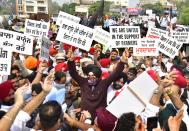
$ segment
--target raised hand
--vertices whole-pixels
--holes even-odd
[[[24,97],[23,99],[24,94],[28,89],[29,91],[29,87],[26,83],[25,85],[17,89],[15,93],[15,105],[19,106],[20,108],[24,103]]]
[[[126,48],[121,57],[120,60],[125,63],[128,61],[129,53],[128,49]]]
[[[180,111],[179,111],[175,117],[170,116],[168,120],[168,124],[170,131],[179,131],[181,122],[183,117],[184,117],[184,113],[183,115],[184,111],[182,110]]]
[[[50,73],[46,78],[45,77],[44,84],[42,84],[43,91],[47,93],[49,93],[50,92],[52,88],[52,84],[54,80],[54,72]]]
[[[71,50],[73,49],[69,49],[68,54],[67,52],[67,57],[69,61],[73,61],[75,56],[74,55],[73,51]]]
[[[38,68],[38,72],[42,73],[48,66],[47,62],[45,61],[44,61],[40,63]]]

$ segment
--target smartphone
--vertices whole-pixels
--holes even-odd
[[[152,131],[153,129],[158,127],[158,117],[151,117],[147,118],[147,129],[148,131]]]

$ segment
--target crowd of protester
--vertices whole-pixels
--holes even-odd
[[[0,131],[23,131],[32,130],[53,131],[57,130],[68,131],[82,130],[91,131],[143,131],[147,130],[164,131],[187,131],[189,128],[189,56],[186,56],[181,50],[174,60],[162,54],[156,57],[139,57],[133,56],[133,52],[132,48],[127,48],[113,49],[104,51],[103,46],[94,40],[89,52],[79,49],[65,43],[60,44],[56,40],[58,28],[52,20],[49,32],[49,38],[52,44],[49,50],[49,61],[39,61],[39,49],[34,48],[38,42],[34,39],[34,46],[33,55],[28,56],[17,53],[13,53],[12,59],[11,74],[8,76],[2,76],[2,81],[0,85]],[[145,109],[139,115],[132,112],[126,112],[118,118],[105,109],[127,86],[133,80],[144,71],[148,73],[158,85]],[[110,18],[106,15],[103,27],[107,31],[109,26],[116,25],[139,25],[141,28],[141,36],[145,37],[148,29],[145,25],[145,22],[141,23],[133,23],[132,19],[128,19]],[[16,19],[12,21],[9,21],[6,29],[22,32],[24,25],[20,20]],[[164,15],[161,20],[157,25],[160,29],[169,30],[170,25],[174,26],[176,19],[171,21]],[[87,25],[88,20],[83,18],[81,24]],[[156,119],[155,125],[151,120]]]

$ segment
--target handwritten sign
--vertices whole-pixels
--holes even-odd
[[[65,19],[62,23],[62,25],[58,32],[56,40],[61,41],[61,42],[69,44],[76,47],[80,48],[84,50],[89,51],[90,48],[93,40],[94,35],[93,31],[94,30],[90,28],[73,22],[66,20]]]
[[[148,30],[146,37],[149,38],[159,39],[162,35],[168,35],[168,32],[157,28],[150,27]]]
[[[0,36],[1,40],[0,43],[0,47],[7,49],[10,51],[12,51],[23,54],[32,55],[33,49],[33,38],[32,36],[28,36],[20,33],[15,32],[2,29],[0,29]]]
[[[125,87],[121,93],[114,99],[106,109],[109,111],[118,118],[124,113],[127,112],[134,112],[135,114],[139,114],[142,112],[146,105],[150,100],[152,96],[154,91],[158,86],[154,80],[146,73],[148,72],[143,72],[143,73],[139,75],[136,79],[131,82],[128,87]],[[144,86],[144,81],[148,81],[147,82]]]
[[[182,47],[183,43],[180,43],[175,40],[172,38],[168,36],[163,35],[159,38],[161,39],[158,39],[158,50],[171,58],[174,58],[177,54],[178,56],[178,52],[181,47]]]
[[[159,55],[158,46],[158,45],[155,39],[150,39],[144,38],[142,39],[141,40],[141,46],[137,48],[133,48],[133,55],[136,56],[157,56]]]
[[[181,32],[171,31],[171,37],[181,43],[189,43],[189,32]]]
[[[133,47],[137,47],[139,46],[141,42],[140,29],[138,26],[110,26],[110,32],[112,40],[113,41],[112,48],[116,48]]]
[[[64,12],[60,11],[56,22],[57,25],[62,26],[62,23],[64,20],[68,20],[73,22],[78,23],[80,22],[80,18],[69,14]]]
[[[10,75],[11,66],[12,52],[10,51],[7,50],[9,49],[5,49],[1,47],[0,50],[0,74],[3,75]]]
[[[46,22],[39,21],[27,19],[26,18],[25,25],[24,33],[31,36],[38,36],[36,37],[43,36],[48,36],[48,33],[50,24]]]
[[[111,43],[112,42],[110,33],[106,31],[101,28],[95,28],[94,31],[95,29],[94,36],[94,40],[106,46],[106,47],[110,47]]]
[[[47,61],[48,63],[49,57],[49,49],[51,45],[51,43],[49,39],[43,36],[42,38],[41,45],[40,56],[40,60],[43,61]]]

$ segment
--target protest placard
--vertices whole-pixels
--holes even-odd
[[[140,28],[137,26],[110,26],[110,32],[112,40],[112,48],[119,48],[132,47],[136,47],[140,46],[141,40],[140,32]]]
[[[80,22],[80,18],[69,14],[64,12],[60,11],[56,22],[57,25],[62,26],[63,23],[61,23],[65,20],[68,20],[73,22],[78,23]]]
[[[118,118],[124,113],[129,112],[134,112],[135,114],[139,114],[142,112],[146,105],[150,100],[152,96],[154,91],[158,86],[154,80],[149,76],[147,72],[144,72],[141,74],[126,87],[123,90],[112,102],[106,109],[109,111]],[[144,81],[148,81],[147,82],[144,86]]]
[[[183,43],[180,43],[175,40],[172,38],[168,36],[164,35],[162,35],[158,40],[158,50],[171,58],[174,58],[177,54],[178,56],[178,52],[181,47],[182,47]]]
[[[61,26],[57,35],[56,40],[57,40],[64,43],[80,48],[84,50],[89,51],[90,48],[93,40],[94,35],[93,31],[94,30],[90,28],[76,23],[71,21],[65,20],[62,22],[62,26]]]
[[[156,40],[154,39],[147,38],[143,38],[142,40],[141,38],[141,46],[136,48],[134,46],[133,51],[133,56],[158,56],[159,54],[158,48],[158,44]]]
[[[167,31],[156,28],[150,27],[148,30],[146,37],[149,38],[159,39],[162,35],[168,35],[168,32]]]
[[[7,50],[9,49],[5,49],[1,47],[0,50],[0,74],[3,75],[10,75],[11,65],[12,56],[12,52],[10,51]]]
[[[185,43],[189,43],[189,32],[177,32],[172,30],[171,33],[171,37],[179,42],[184,44]]]
[[[101,44],[106,45],[104,46],[109,47],[113,44],[110,43],[112,42],[110,33],[106,31],[101,28],[95,28],[94,31],[95,29],[94,34],[94,40],[100,43]]]
[[[46,22],[33,20],[27,19],[26,18],[25,25],[24,33],[31,36],[38,36],[36,37],[43,36],[48,36],[48,34],[50,23],[48,23]]]
[[[47,38],[43,36],[42,35],[41,44],[40,56],[39,60],[40,58],[40,61],[47,61],[48,63],[49,59],[49,49],[51,45],[51,41]]]
[[[0,29],[0,36],[1,40],[0,43],[0,47],[7,49],[10,51],[12,51],[23,54],[32,55],[33,49],[33,38],[32,36],[28,36],[23,34],[11,31],[2,29]]]
[[[146,14],[150,15],[151,14],[154,12],[151,10],[146,10]]]

